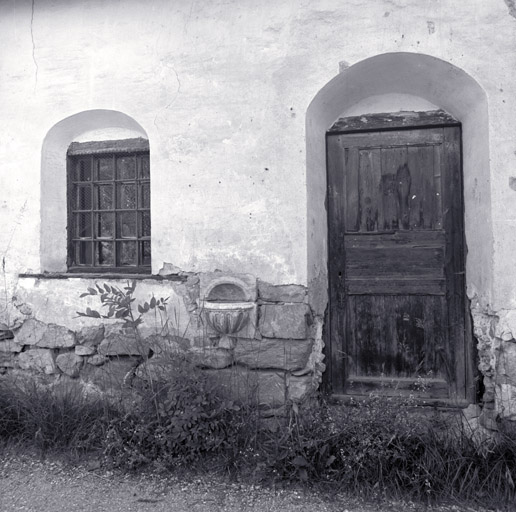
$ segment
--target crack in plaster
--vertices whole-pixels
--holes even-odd
[[[516,20],[516,0],[504,0],[509,10],[509,15],[515,18]]]
[[[191,3],[189,13],[184,25],[183,30],[183,36],[186,37],[188,32],[188,26],[190,22],[192,17],[195,0],[193,0]]]
[[[35,43],[33,30],[34,18],[35,4],[35,0],[32,0],[31,9],[30,31],[31,35],[32,47],[32,57],[35,67],[35,77],[34,92],[36,91],[38,79],[38,75],[39,67],[35,57],[35,52],[36,48]]]
[[[167,110],[174,104],[180,93],[181,89],[181,82],[177,71],[173,66],[169,66],[175,74],[177,82],[177,88],[176,92],[174,96],[171,100],[161,111],[161,113],[165,112]],[[157,119],[159,115],[159,113],[157,113],[154,119],[154,124],[157,130],[159,130],[157,123]]]

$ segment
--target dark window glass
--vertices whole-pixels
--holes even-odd
[[[130,179],[134,179],[136,174],[136,160],[134,156],[126,156],[122,157],[117,157],[117,179],[123,180]]]
[[[111,157],[101,158],[95,159],[95,164],[96,174],[95,179],[99,181],[110,181],[114,179],[114,159],[111,155]]]
[[[74,177],[75,181],[91,181],[91,159],[84,159],[80,158],[75,162],[74,171]]]
[[[70,156],[69,193],[69,268],[73,270],[90,271],[111,269],[112,270],[149,272],[151,261],[150,179],[149,158],[148,153],[141,152],[130,154],[101,154]]]
[[[94,184],[95,198],[95,208],[102,210],[110,210],[114,209],[113,186],[114,185]]]

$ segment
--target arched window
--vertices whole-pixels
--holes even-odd
[[[86,142],[72,142],[67,151],[68,163],[67,169],[68,197],[68,268],[69,272],[131,272],[148,273],[151,269],[150,173],[148,141],[142,138]]]
[[[95,109],[76,113],[54,124],[45,137],[42,148],[41,179],[40,271],[53,273],[72,272],[86,272],[151,273],[149,138],[146,131],[135,119],[119,111]]]

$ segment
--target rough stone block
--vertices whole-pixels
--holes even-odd
[[[223,369],[233,364],[233,351],[228,349],[217,347],[193,347],[190,351],[191,358],[193,363],[198,366],[204,368]]]
[[[15,353],[21,352],[22,348],[23,347],[11,339],[9,339],[4,341],[0,341],[0,352],[17,352]]]
[[[176,370],[177,366],[173,359],[168,354],[154,356],[138,366],[135,371],[135,376],[146,381],[150,380],[155,381],[168,381]],[[183,354],[179,357],[182,357],[186,354]]]
[[[170,363],[166,357],[161,357],[157,356],[150,359],[141,364],[136,368],[135,373],[136,377],[145,381],[164,381],[170,373]]]
[[[287,380],[288,398],[293,401],[299,401],[309,393],[313,390],[313,379],[311,375],[307,375],[299,377],[290,376]]]
[[[76,333],[76,340],[77,344],[86,346],[91,347],[96,347],[101,343],[105,336],[105,329],[104,325],[98,325],[96,326],[88,326],[84,327]]]
[[[298,370],[305,367],[311,352],[312,344],[311,340],[291,340],[262,338],[262,340],[238,339],[234,352],[235,362],[253,368],[274,368],[287,370],[291,371]]]
[[[262,281],[258,280],[258,296],[262,301],[269,302],[303,303],[306,299],[307,295],[307,291],[304,286],[292,284],[286,285],[275,285]]]
[[[126,386],[130,380],[130,375],[133,369],[137,364],[137,359],[130,357],[121,357],[110,360],[101,366],[95,366],[90,364],[85,366],[81,373],[81,377],[84,381],[89,382],[106,391],[108,390],[115,391],[119,390]]]
[[[66,348],[73,347],[76,342],[74,333],[66,328],[55,324],[46,324],[34,319],[26,320],[15,335],[15,341],[20,345],[25,345],[34,346],[40,348]]]
[[[495,326],[495,336],[505,341],[513,340],[516,336],[516,311],[514,310],[505,311],[499,312],[499,320]]]
[[[49,374],[53,374],[57,372],[56,366],[55,364],[53,351],[49,349],[33,349],[20,353],[17,357],[17,361],[20,367],[25,370],[29,370]]]
[[[276,305],[264,305],[260,306],[260,310],[259,329],[262,336],[270,338],[295,339],[305,339],[307,336],[307,322],[310,312],[308,305],[304,304],[280,304]]]
[[[55,361],[57,366],[62,372],[71,377],[74,378],[79,376],[79,373],[83,363],[83,358],[73,352],[69,352],[57,356]]]
[[[75,353],[79,356],[87,356],[92,355],[96,353],[96,351],[95,347],[91,346],[83,345],[77,345],[75,348]]]
[[[497,364],[497,371],[498,377],[503,376],[507,380],[515,384],[516,384],[516,343],[508,342],[503,342],[500,348],[501,348],[498,359]]]
[[[190,344],[189,340],[180,336],[155,334],[145,338],[144,343],[154,354],[159,354],[176,353],[182,350],[185,350],[189,348]]]
[[[14,368],[15,366],[15,362],[16,358],[14,354],[12,353],[4,352],[0,352],[0,368]]]
[[[238,366],[233,367],[220,370],[204,370],[209,376],[213,386],[232,400],[243,403],[250,403],[272,407],[279,407],[285,403],[285,376],[284,372],[264,371],[259,371],[251,370]]]
[[[100,366],[104,364],[109,361],[108,357],[97,354],[86,359],[86,362],[94,366]]]
[[[508,384],[503,384],[497,387],[496,398],[496,408],[502,417],[507,419],[516,420],[516,386]]]
[[[146,355],[148,352],[148,346],[141,340],[137,339],[133,333],[116,332],[112,332],[101,342],[97,349],[98,353],[105,356],[136,355]]]

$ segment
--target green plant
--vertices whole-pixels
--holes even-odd
[[[157,461],[169,467],[179,464],[196,462],[211,454],[223,452],[234,440],[237,431],[231,416],[240,409],[234,403],[223,398],[211,385],[206,375],[192,364],[186,354],[169,354],[162,366],[160,378],[149,381],[139,389],[139,398],[124,415],[110,423],[106,439],[105,452],[119,466],[134,468],[151,461]]]
[[[52,385],[40,383],[35,376],[21,378],[5,377],[0,380],[0,436],[6,439],[13,439],[32,444],[38,448],[43,449],[78,451],[101,447],[106,427],[112,416],[116,415],[116,410],[101,396],[92,396],[87,394],[81,383],[73,381],[61,382]]]
[[[411,400],[374,396],[342,406],[331,406],[324,402],[307,404],[302,408],[294,407],[290,409],[289,420],[279,431],[272,434],[262,433],[263,439],[260,444],[267,461],[268,473],[292,481],[300,481],[323,489],[334,488],[361,495],[378,496],[387,495],[424,501],[457,499],[485,504],[510,503],[515,499],[516,465],[516,426],[511,422],[495,437],[479,445],[455,415],[446,417],[415,407]]]
[[[83,317],[122,320],[126,327],[132,328],[136,331],[138,327],[143,321],[143,315],[152,310],[156,309],[162,312],[166,310],[168,298],[159,298],[157,299],[153,296],[149,302],[145,302],[137,305],[138,315],[133,310],[133,303],[137,300],[133,297],[136,287],[136,281],[128,282],[123,290],[115,286],[106,283],[101,286],[97,284],[93,287],[88,288],[86,292],[80,295],[81,298],[88,296],[98,296],[101,302],[103,308],[107,308],[107,312],[103,314],[97,310],[87,307],[84,312],[77,312],[78,316]]]

